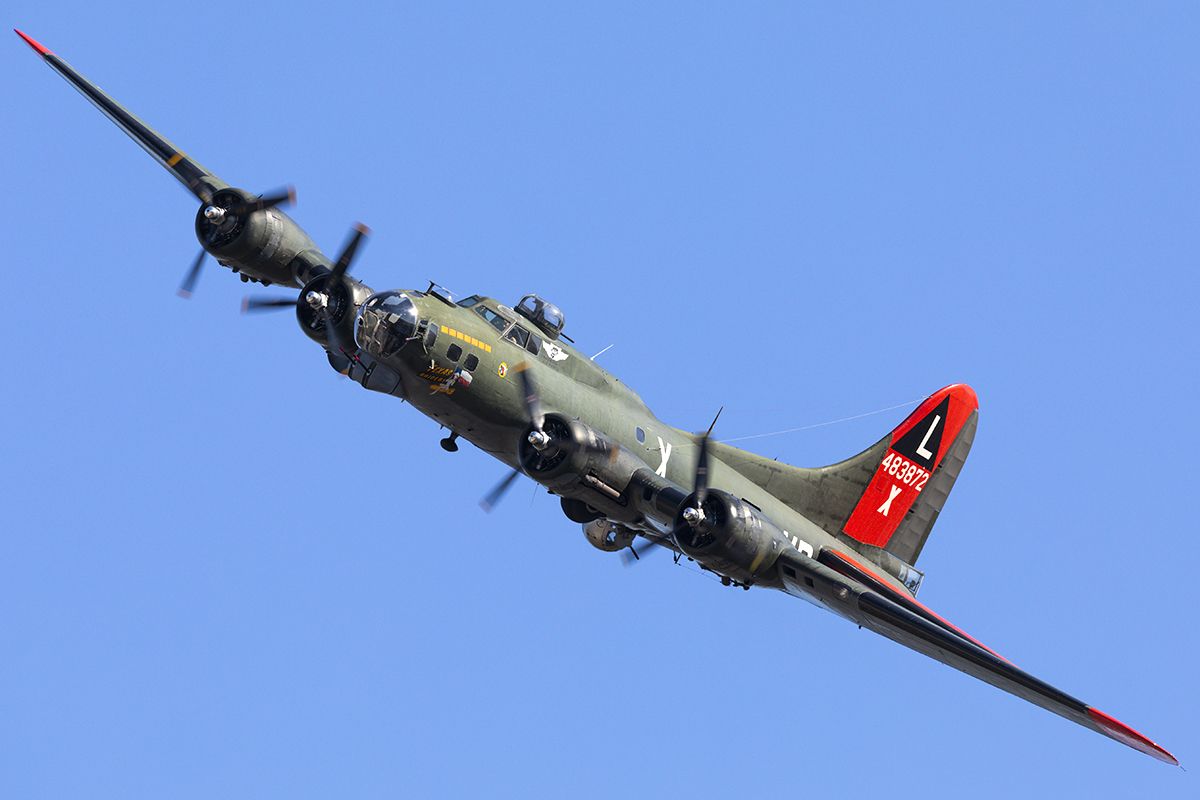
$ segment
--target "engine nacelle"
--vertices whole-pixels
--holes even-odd
[[[256,196],[239,189],[227,188],[215,193],[210,204],[202,204],[196,216],[195,231],[202,246],[221,263],[259,282],[299,286],[313,277],[313,269],[317,266],[329,267],[329,262],[305,232],[289,217],[277,208],[245,212],[240,214],[225,213],[226,209],[254,200]]]
[[[543,429],[549,443],[540,449],[531,442],[528,435],[534,431],[530,427],[520,441],[518,454],[522,467],[530,476],[560,496],[577,498],[603,513],[607,518],[630,522],[638,519],[642,513],[627,491],[633,475],[648,468],[645,461],[628,449],[620,447],[605,436],[579,421],[560,414],[546,414]]]
[[[615,489],[621,489],[635,471],[646,466],[644,461],[615,444],[605,436],[576,419],[570,419],[560,414],[546,414],[543,429],[548,436],[549,445],[541,449],[534,446],[528,438],[529,430],[519,443],[519,456],[524,467],[531,476],[553,488],[560,477],[572,482],[581,476],[592,475],[602,480],[606,479],[622,485]]]
[[[615,552],[625,549],[631,545],[636,535],[635,531],[617,523],[612,522],[606,519],[598,519],[583,525],[582,529],[589,543],[598,549],[607,552]]]
[[[691,524],[684,515],[695,508],[695,495],[688,495],[676,516],[674,532],[676,542],[684,554],[724,574],[742,574],[753,578],[763,573],[772,566],[782,549],[784,538],[782,530],[747,502],[721,490],[709,490],[701,508],[702,514],[698,522]]]
[[[355,346],[355,322],[359,308],[372,294],[371,289],[347,277],[336,283],[329,281],[330,273],[324,272],[304,284],[296,305],[297,321],[305,334],[325,347],[337,342],[345,349],[352,350]],[[334,326],[334,335],[331,339],[326,320]]]

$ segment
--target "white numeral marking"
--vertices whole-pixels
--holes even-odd
[[[888,499],[879,507],[878,512],[885,516],[888,516],[891,504],[902,491],[901,487],[893,484],[890,488],[890,494]]]

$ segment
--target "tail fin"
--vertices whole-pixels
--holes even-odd
[[[897,428],[867,450],[842,462],[818,469],[796,468],[719,443],[712,443],[715,455],[837,538],[841,538],[878,563],[892,564],[884,551],[907,565],[914,565],[972,446],[978,418],[978,402],[974,391],[962,383],[943,388],[924,401]]]
[[[843,468],[861,473],[864,468],[871,469],[861,493],[840,531],[862,545],[882,548],[908,564],[914,564],[964,463],[974,438],[978,417],[978,402],[975,392],[963,383],[943,388],[923,402],[905,421],[874,447],[851,460],[827,469]]]

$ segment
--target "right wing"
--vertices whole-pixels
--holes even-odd
[[[1179,762],[1170,752],[1125,724],[1029,674],[946,621],[849,556],[834,550],[822,550],[814,560],[796,551],[784,551],[779,560],[780,575],[789,593],[815,596],[834,611],[886,637],[999,688],[1164,762],[1178,766]]]

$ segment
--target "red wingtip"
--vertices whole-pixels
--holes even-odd
[[[14,28],[14,32],[19,36],[33,49],[42,56],[52,55],[51,51],[43,45],[34,39],[18,29]]]
[[[1103,730],[1109,736],[1139,751],[1166,763],[1179,767],[1179,761],[1169,752],[1142,734],[1107,714],[1092,707],[1087,707],[1087,713]]]

